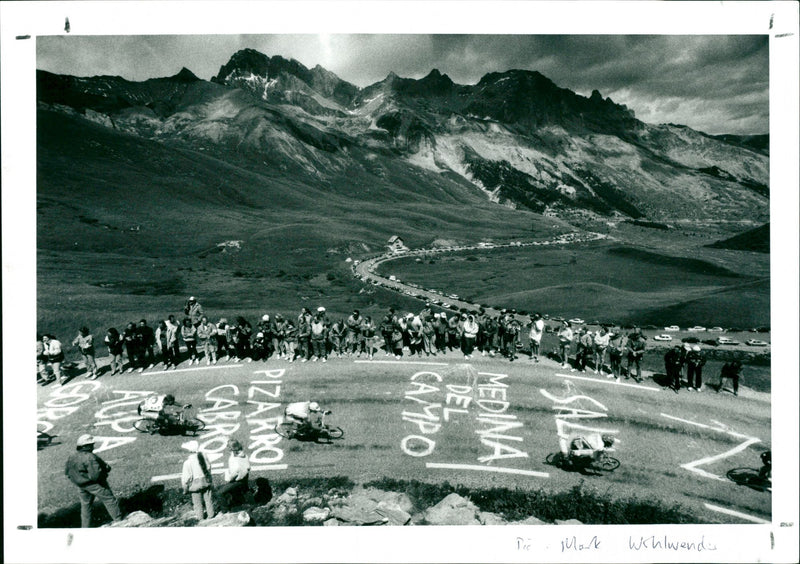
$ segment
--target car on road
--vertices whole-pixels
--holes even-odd
[[[728,337],[718,337],[716,341],[718,346],[719,345],[737,345],[740,343],[739,342],[735,340]]]
[[[757,346],[759,347],[768,346],[770,345],[766,341],[754,339],[750,339],[745,342],[746,345],[751,346]]]
[[[390,281],[397,281],[397,279],[395,275],[390,275],[389,278]]]
[[[584,324],[585,322],[583,319],[579,318],[573,318],[569,320],[570,323],[575,324]]]
[[[709,332],[722,332],[725,330],[721,327],[718,326],[708,329]]]
[[[447,296],[447,297],[454,300],[458,300],[459,298],[459,296],[455,294],[451,294]]]
[[[706,330],[706,328],[701,326],[693,326],[695,327],[688,328],[687,331],[692,332],[705,332]]]
[[[451,306],[452,305],[446,302],[442,302],[441,305],[444,308],[450,308]]]
[[[680,330],[680,327],[676,325],[669,325],[671,326],[664,327],[664,329],[665,331],[676,332]]]
[[[661,334],[653,337],[654,340],[659,341],[671,341],[672,339],[671,335],[665,334]]]

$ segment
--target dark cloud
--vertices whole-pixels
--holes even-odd
[[[474,84],[486,73],[516,68],[539,71],[560,86],[588,96],[594,89],[631,108],[645,121],[682,123],[711,133],[763,133],[768,131],[768,80],[769,58],[767,36],[490,35],[246,35],[206,36],[47,37],[37,39],[38,68],[75,75],[116,74],[135,80],[175,74],[184,65],[203,78],[211,78],[236,50],[247,47],[269,54],[295,58],[310,68],[319,64],[358,86],[364,86],[383,79],[391,71],[405,77],[420,78],[435,67],[460,84]]]

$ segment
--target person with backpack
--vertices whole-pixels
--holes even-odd
[[[181,477],[181,483],[184,494],[190,494],[195,514],[198,520],[204,520],[204,504],[205,506],[205,516],[209,519],[214,518],[215,512],[212,496],[213,481],[209,463],[204,454],[199,451],[199,443],[195,439],[182,444],[182,448],[191,452],[183,465]]]
[[[78,334],[71,344],[78,347],[85,363],[87,373],[87,377],[93,380],[98,377],[98,371],[95,359],[95,353],[93,341],[93,337],[88,328],[84,326],[80,329]]]
[[[94,436],[87,434],[83,434],[77,439],[76,451],[67,458],[65,469],[65,474],[72,483],[79,488],[81,512],[81,528],[87,528],[91,527],[94,498],[99,499],[104,505],[113,521],[121,521],[122,515],[117,500],[109,486],[107,480],[111,467],[102,459],[93,453],[95,441]]]

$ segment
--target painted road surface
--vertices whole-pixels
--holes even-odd
[[[125,496],[156,483],[179,488],[178,474],[187,453],[180,448],[186,437],[142,434],[133,428],[138,403],[152,393],[173,393],[179,403],[192,403],[194,414],[208,424],[198,439],[216,474],[221,474],[228,456],[224,449],[230,436],[244,443],[255,475],[276,479],[322,476],[347,476],[358,483],[386,477],[463,484],[469,486],[566,490],[581,482],[621,497],[639,497],[683,504],[695,514],[698,522],[738,523],[771,518],[771,494],[736,485],[725,477],[729,470],[741,467],[759,468],[759,453],[771,447],[769,395],[749,391],[736,398],[729,394],[673,392],[649,381],[639,384],[627,379],[618,384],[604,377],[565,371],[549,359],[536,364],[524,358],[514,362],[479,357],[467,363],[452,355],[399,361],[382,356],[371,362],[332,358],[327,364],[275,361],[190,367],[102,377],[94,381],[79,377],[62,387],[52,385],[38,388],[39,429],[58,436],[52,445],[39,450],[39,512],[50,513],[74,503],[78,497],[62,470],[79,434],[90,432],[98,439],[96,451],[114,467],[109,481],[118,495]],[[602,476],[587,476],[548,465],[547,456],[559,451],[560,438],[592,430],[615,435],[618,440],[613,455],[622,462],[618,469]],[[344,438],[329,445],[287,440],[273,432],[288,402],[313,399],[334,412],[327,421],[344,429]]]

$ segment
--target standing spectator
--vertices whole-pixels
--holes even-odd
[[[448,319],[447,340],[447,345],[449,352],[460,348],[459,335],[459,331],[460,317],[457,315],[453,315]]]
[[[288,358],[288,356],[285,345],[287,322],[281,314],[275,314],[272,321],[269,326],[270,333],[271,333],[273,352],[277,359]],[[305,319],[305,316],[300,316],[304,319]]]
[[[169,346],[171,350],[171,356],[176,367],[180,362],[180,351],[179,338],[181,330],[181,326],[177,321],[175,315],[169,314],[166,322],[168,333]]]
[[[207,366],[213,361],[216,365],[217,357],[217,351],[216,328],[213,324],[209,322],[207,316],[203,315],[199,324],[196,329],[197,347],[203,350]]]
[[[284,340],[284,343],[288,360],[290,362],[294,361],[298,344],[298,330],[294,323],[290,320],[287,322]]]
[[[342,344],[344,336],[344,320],[338,319],[332,323],[329,332],[330,352],[331,356],[342,357]]]
[[[57,379],[62,386],[66,382],[66,378],[61,371],[61,366],[65,357],[62,348],[61,342],[52,335],[46,334],[42,336],[42,341],[44,349],[44,354],[53,372],[54,379]]]
[[[445,354],[446,351],[448,326],[446,317],[443,311],[434,315],[433,325],[435,337],[435,345],[436,351]]]
[[[611,335],[610,334],[607,327],[603,326],[594,334],[593,346],[594,360],[593,358],[594,368],[594,373],[602,375],[604,370],[606,355],[610,342]],[[613,377],[613,374],[608,374],[609,378]]]
[[[633,377],[637,382],[641,383],[643,378],[641,363],[645,350],[646,346],[641,330],[637,327],[628,339],[626,347],[627,353],[627,372],[626,379]],[[635,366],[637,375],[633,376],[631,366]]]
[[[217,324],[217,333],[216,333],[218,353],[220,358],[224,350],[226,356],[224,360],[230,360],[230,332],[226,318],[221,318]]]
[[[52,380],[47,376],[47,358],[45,354],[45,348],[43,342],[43,337],[39,334],[37,334],[36,353],[37,357],[37,383],[45,384]]]
[[[568,352],[574,337],[570,322],[564,321],[558,333],[559,345],[559,353],[562,363],[562,368],[568,368]]]
[[[484,340],[484,354],[488,353],[491,358],[495,356],[497,348],[498,330],[498,323],[497,319],[490,316],[487,316],[483,326],[483,330],[485,335]]]
[[[477,323],[473,314],[468,314],[462,329],[463,330],[461,348],[462,352],[466,359],[471,359],[477,338],[479,328]]]
[[[432,318],[426,317],[423,321],[422,333],[423,341],[423,348],[427,356],[434,355],[435,357],[437,353],[435,345],[435,340],[436,336]]]
[[[686,355],[685,361],[687,366],[687,371],[688,389],[698,392],[702,392],[702,368],[706,361],[699,345],[694,345],[691,350]]]
[[[183,321],[181,329],[181,337],[183,340],[186,347],[189,358],[188,365],[192,365],[194,363],[199,363],[199,359],[197,357],[197,329],[192,323],[191,319],[187,317]]]
[[[312,320],[310,327],[310,335],[313,352],[312,361],[315,362],[319,359],[323,362],[327,362],[327,352],[326,348],[327,336],[327,329],[324,323],[323,316],[319,313],[317,313]]]
[[[268,314],[264,314],[259,322],[258,321],[257,327],[258,331],[262,333],[265,345],[265,354],[262,358],[266,361],[270,354],[270,348],[272,341],[272,335],[270,317]],[[276,356],[279,353],[275,352]]]
[[[731,362],[725,363],[722,367],[720,375],[720,383],[716,393],[719,393],[723,388],[725,378],[730,378],[732,381],[734,395],[738,397],[739,380],[741,376],[743,367],[741,361],[736,360]]]
[[[536,362],[539,362],[540,345],[544,330],[544,322],[541,315],[539,313],[535,313],[531,321],[531,327],[529,336],[530,340],[530,358]]]
[[[156,330],[155,336],[156,342],[161,358],[167,371],[171,366],[177,366],[177,360],[174,356],[174,350],[171,344],[171,340],[176,336],[175,330],[169,328],[166,321],[162,320]]]
[[[108,464],[93,452],[95,439],[90,435],[85,433],[78,438],[76,452],[69,456],[65,466],[65,474],[71,482],[79,488],[81,511],[81,528],[87,528],[91,526],[94,498],[98,499],[103,503],[111,518],[115,521],[120,521],[122,517],[117,501],[107,482],[107,478],[111,468]]]
[[[519,342],[519,336],[521,327],[514,314],[509,314],[503,327],[503,332],[504,354],[508,357],[510,361],[514,361],[517,357],[517,346]]]
[[[142,365],[148,364],[147,369],[154,367],[154,356],[153,347],[155,343],[154,332],[152,328],[147,325],[147,321],[145,319],[141,319],[137,328],[137,333]]]
[[[306,323],[310,324],[312,319],[312,315],[309,308],[303,307],[298,317],[298,328],[300,322],[304,320]]]
[[[347,318],[345,326],[345,348],[350,356],[356,351],[358,345],[358,339],[360,332],[361,318],[359,310],[354,310],[351,315]]]
[[[403,354],[403,350],[404,340],[402,329],[398,319],[398,324],[396,324],[393,330],[392,335],[392,350],[394,355],[396,359],[400,359]]]
[[[412,355],[417,354],[420,358],[422,355],[423,344],[422,329],[422,321],[412,313],[408,313],[406,316],[406,328],[408,335],[409,354]]]
[[[393,315],[393,309],[391,309],[383,317],[379,328],[383,342],[383,346],[386,356],[392,355],[391,337],[394,324]]]
[[[681,371],[683,363],[682,345],[676,344],[672,349],[668,350],[664,357],[665,367],[667,378],[671,388],[677,393],[680,389],[681,385]]]
[[[367,354],[369,360],[373,360],[374,342],[376,329],[371,317],[372,316],[366,316],[360,327],[360,333],[362,340],[364,349]]]
[[[220,500],[220,511],[223,513],[230,511],[231,507],[238,505],[244,502],[245,496],[249,490],[249,486],[248,482],[250,469],[250,464],[246,455],[240,442],[232,438],[229,442],[228,447],[231,452],[228,463],[228,467],[224,474],[225,484],[218,489],[218,496]]]
[[[203,307],[199,304],[194,296],[193,296],[188,299],[186,304],[184,308],[184,312],[190,319],[193,326],[197,327],[200,323],[204,314]]]
[[[592,354],[593,352],[594,341],[592,332],[584,327],[578,330],[578,338],[576,342],[576,353],[575,360],[576,368],[580,370],[580,372],[585,373],[588,359]]]
[[[110,365],[111,369],[111,375],[123,373],[123,362],[122,358],[124,342],[117,329],[111,326],[108,330],[104,340],[109,352],[111,359]]]
[[[134,323],[130,321],[127,325],[122,335],[128,358],[128,366],[127,373],[131,372],[140,365],[140,357],[139,346],[140,342],[136,331],[136,327]]]
[[[98,374],[98,370],[95,360],[95,351],[93,341],[93,337],[88,328],[84,326],[80,329],[78,334],[72,343],[73,346],[77,346],[79,348],[85,364],[88,377],[93,380],[97,378]]]
[[[247,359],[248,363],[252,361],[251,340],[253,331],[252,326],[243,316],[238,316],[236,319],[236,327],[238,336],[238,340],[236,342],[236,353],[238,358],[243,359]]]
[[[305,315],[299,317],[298,322],[297,336],[298,346],[298,355],[303,363],[307,361],[311,358],[312,351],[310,318],[309,320]]]
[[[609,358],[611,373],[616,379],[618,383],[621,377],[622,361],[623,354],[626,348],[626,339],[622,331],[620,330],[612,334],[609,344]]]
[[[205,503],[206,515],[208,519],[213,518],[215,513],[212,496],[212,487],[213,483],[208,461],[203,453],[199,451],[199,443],[195,440],[184,443],[182,447],[191,453],[183,464],[181,481],[184,494],[191,494],[192,501],[196,517],[200,520],[204,519],[203,504]]]

